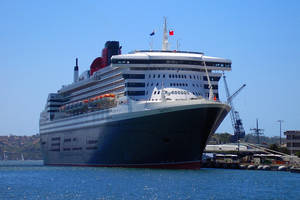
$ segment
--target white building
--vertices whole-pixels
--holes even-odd
[[[294,152],[300,151],[300,130],[288,130],[290,131],[285,131],[284,134],[286,135],[287,149],[292,153],[296,153]]]

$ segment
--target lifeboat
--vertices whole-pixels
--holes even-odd
[[[116,103],[115,99],[116,95],[111,93],[107,93],[107,94],[100,95],[92,97],[88,99],[85,99],[80,101],[74,102],[61,106],[59,109],[60,112],[64,112],[70,114],[78,114],[95,111],[97,110],[110,108],[117,104]]]

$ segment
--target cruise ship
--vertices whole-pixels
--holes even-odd
[[[207,56],[200,52],[176,51],[168,50],[168,33],[165,21],[163,35],[162,50],[148,50],[134,51],[127,54],[121,54],[121,47],[118,41],[107,41],[101,55],[91,63],[89,70],[85,71],[79,76],[79,68],[77,58],[74,70],[74,79],[72,84],[62,86],[56,93],[49,93],[45,108],[40,115],[40,139],[42,152],[45,165],[81,166],[153,168],[200,168],[202,154],[209,136],[214,133],[230,110],[230,106],[219,101],[218,84],[223,71],[231,71],[231,63],[229,59]]]

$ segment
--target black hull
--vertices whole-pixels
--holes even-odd
[[[41,134],[42,148],[45,165],[65,165],[88,166],[121,167],[140,167],[163,168],[199,168],[202,155],[204,149],[209,135],[216,130],[229,111],[229,107],[221,106],[203,107],[157,114],[114,122],[107,123],[100,126],[68,131],[57,132],[49,134]]]

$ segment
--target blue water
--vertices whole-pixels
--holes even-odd
[[[215,169],[187,170],[163,170],[141,169],[111,168],[65,167],[50,167],[42,166],[42,162],[32,161],[0,161],[0,200],[23,199],[46,199],[53,200],[62,199],[66,200],[71,199],[96,199],[100,200],[127,199],[133,200],[138,199],[169,199],[173,200],[182,199],[203,199],[216,200],[229,199],[233,200],[250,199],[279,199],[277,200],[291,199],[295,200],[300,199],[300,174],[287,172],[267,171],[231,170]]]

